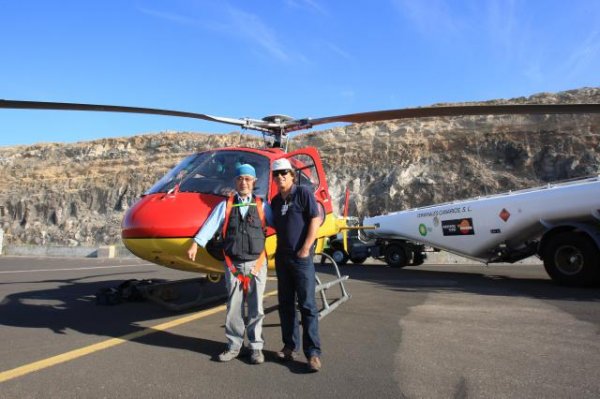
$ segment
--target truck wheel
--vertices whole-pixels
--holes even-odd
[[[396,267],[401,268],[407,265],[407,257],[405,252],[403,248],[399,246],[395,245],[391,245],[386,248],[385,253],[385,260],[387,264],[391,267]]]
[[[418,266],[423,264],[425,259],[425,258],[422,253],[415,253],[413,257],[413,260],[411,264],[413,266]]]
[[[545,245],[543,254],[544,267],[552,279],[560,284],[574,286],[585,286],[594,285],[600,283],[600,252],[592,239],[584,233],[565,232],[551,237]]]
[[[344,250],[335,248],[331,250],[331,256],[338,265],[345,265],[348,261],[348,256]]]
[[[366,261],[367,257],[353,257],[349,259],[355,264],[362,264]]]

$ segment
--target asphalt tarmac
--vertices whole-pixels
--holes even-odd
[[[563,288],[551,282],[540,265],[508,265],[486,267],[477,265],[427,265],[396,270],[377,263],[342,267],[342,273],[351,276],[345,286],[353,297],[320,322],[323,369],[318,373],[307,373],[303,357],[284,365],[274,358],[281,346],[274,278],[267,285],[265,330],[265,364],[252,366],[244,356],[224,364],[215,360],[225,346],[223,301],[182,312],[169,311],[152,302],[126,302],[112,306],[97,305],[94,294],[101,288],[114,287],[127,279],[188,280],[198,275],[167,269],[134,259],[76,259],[0,257],[0,398],[232,398],[249,397],[276,398],[600,398],[600,289]],[[332,287],[327,296],[339,297],[340,288]],[[330,268],[324,267],[321,279],[330,279]]]

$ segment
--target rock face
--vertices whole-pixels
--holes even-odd
[[[352,191],[350,213],[361,216],[376,214],[470,197],[535,186],[553,181],[600,174],[600,114],[582,115],[563,115],[450,117],[357,124],[297,136],[290,142],[290,150],[310,145],[319,149],[325,168],[331,192],[336,202],[341,203],[346,186]],[[213,148],[242,145],[252,147],[262,146],[262,139],[237,133],[218,135],[186,133],[162,133],[128,138],[105,139],[71,144],[39,144],[28,146],[0,147],[0,223],[6,234],[6,242],[13,244],[98,245],[120,243],[120,223],[126,209],[172,167],[189,154]],[[539,94],[526,98],[490,101],[486,103],[600,103],[600,88],[587,88],[552,94]]]

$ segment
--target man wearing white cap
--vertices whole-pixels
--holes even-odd
[[[241,350],[246,332],[251,352],[250,361],[253,365],[264,363],[262,327],[264,317],[263,298],[267,275],[266,258],[264,248],[266,219],[271,220],[270,206],[252,193],[257,178],[254,167],[248,164],[237,165],[235,181],[236,193],[217,205],[195,237],[187,253],[190,260],[194,260],[199,246],[204,247],[219,229],[223,231],[225,266],[225,275],[228,298],[225,328],[228,345],[226,350],[218,356],[220,361],[227,362],[237,357]],[[244,303],[247,303],[247,325],[244,321]]]
[[[308,369],[313,372],[319,371],[321,367],[320,357],[321,353],[318,325],[318,312],[315,299],[315,269],[313,261],[313,246],[321,220],[317,203],[312,191],[306,187],[294,184],[295,173],[289,160],[284,158],[275,161],[272,166],[273,178],[279,192],[271,201],[271,208],[273,224],[277,234],[277,246],[275,258],[278,286],[279,313],[284,347],[277,355],[283,361],[292,360],[300,346],[298,319],[296,313],[296,298],[301,315],[303,331],[302,338],[302,348],[307,360]]]

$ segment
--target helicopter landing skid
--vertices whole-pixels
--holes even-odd
[[[160,282],[137,286],[137,288],[144,298],[149,300],[169,310],[178,312],[201,306],[210,303],[221,301],[227,298],[227,294],[224,285],[224,278],[216,282],[211,276],[183,280]],[[315,275],[316,283],[315,294],[320,296],[322,301],[322,307],[319,311],[319,320],[326,316],[351,297],[348,293],[344,285],[344,281],[348,280],[349,276],[342,276],[340,272],[337,264],[331,256],[327,254],[317,254],[325,257],[330,260],[333,267],[334,280],[322,282],[319,276]],[[327,290],[339,284],[341,295],[331,301],[327,297]],[[182,302],[182,295],[190,291],[192,291],[197,295],[193,299]]]
[[[317,275],[315,275],[317,286],[316,284],[315,293],[321,296],[323,307],[319,312],[319,319],[322,319],[334,310],[340,305],[350,299],[351,295],[349,295],[344,285],[344,281],[348,280],[349,275],[341,276],[338,265],[330,255],[323,253],[320,254],[317,254],[325,257],[330,260],[334,268],[334,276],[336,277],[334,280],[323,283]],[[329,303],[325,292],[332,287],[339,284],[341,291],[341,296]]]
[[[210,276],[190,279],[155,283],[139,287],[138,288],[145,299],[147,299],[169,310],[178,312],[201,306],[210,303],[221,301],[227,298],[227,294],[224,285],[224,278],[215,283]],[[181,303],[182,295],[189,291],[193,291],[196,296],[192,299]]]

